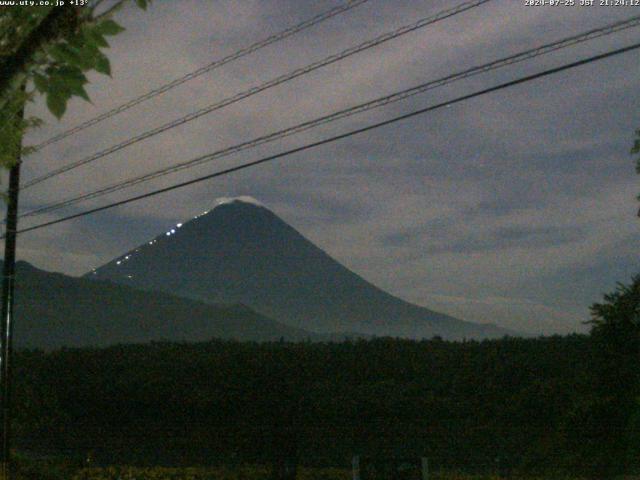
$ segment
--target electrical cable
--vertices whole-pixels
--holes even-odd
[[[632,45],[587,58],[520,78],[478,91],[395,117],[344,133],[269,156],[176,184],[122,200],[33,226],[17,230],[16,234],[20,234],[40,229],[133,202],[148,198],[214,178],[226,175],[320,146],[372,130],[467,100],[564,71],[640,48],[640,42]]]
[[[123,112],[137,105],[166,92],[184,83],[272,44],[285,39],[297,33],[365,3],[370,0],[352,0],[331,9],[250,45],[220,59],[214,61],[196,70],[152,90],[91,119],[79,124],[48,139],[34,146],[36,151],[54,143]]]
[[[479,6],[493,0],[475,0],[466,2],[454,7],[382,35],[322,59],[239,93],[177,119],[133,137],[94,154],[51,171],[22,185],[23,190],[74,169],[87,164],[139,142],[191,121],[269,89],[358,53],[419,29]]]
[[[100,189],[36,208],[18,216],[21,218],[48,213],[74,204],[128,188],[154,179],[224,157],[302,132],[306,130],[408,98],[426,91],[483,73],[514,64],[597,38],[615,33],[630,28],[640,26],[640,15],[551,43],[543,45],[478,66],[434,80],[327,115],[235,145],[177,164],[106,186]]]

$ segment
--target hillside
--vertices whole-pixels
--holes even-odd
[[[296,451],[302,465],[350,465],[352,456],[428,456],[433,469],[447,468],[487,474],[495,471],[498,456],[504,465],[543,478],[570,478],[566,473],[589,469],[604,451],[598,434],[602,420],[609,417],[589,407],[599,400],[592,386],[596,380],[591,339],[584,336],[531,339],[509,339],[478,342],[415,341],[391,339],[335,343],[271,343],[253,344],[218,341],[184,345],[165,343],[18,355],[16,359],[16,398],[29,398],[17,412],[20,446],[81,454],[93,451],[96,462],[142,465],[266,464],[286,451]],[[629,460],[637,457],[639,442],[630,443]],[[506,475],[481,478],[510,478]],[[515,474],[512,478],[533,478]]]
[[[107,280],[151,291],[163,291],[209,303],[242,303],[263,314],[300,329],[322,332],[361,332],[368,335],[428,338],[437,335],[450,339],[499,337],[513,333],[494,325],[470,323],[406,302],[383,291],[336,261],[265,207],[244,201],[234,200],[217,206],[210,211],[176,226],[87,274],[90,278]]]
[[[299,340],[315,337],[311,333],[284,325],[257,313],[242,305],[221,306],[207,304],[162,293],[141,291],[133,288],[104,281],[98,282],[42,271],[24,262],[19,262],[16,289],[16,315],[14,341],[18,348],[43,348],[48,349],[61,347],[102,346],[120,343],[148,342],[153,340],[200,341],[216,338],[259,341],[280,339]]]

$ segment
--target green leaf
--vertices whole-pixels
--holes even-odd
[[[100,54],[100,52],[97,48],[93,49],[88,45],[84,45],[86,46],[81,50],[79,62],[77,64],[83,71],[94,69],[96,64],[96,56]]]
[[[146,0],[136,0],[136,3],[138,7],[146,11],[148,4]]]
[[[55,74],[61,78],[66,81],[72,81],[82,85],[88,82],[87,78],[78,67],[70,66],[61,66],[56,70]]]
[[[114,21],[109,19],[103,21],[96,25],[95,30],[102,35],[112,35],[110,36],[116,35],[121,32],[125,30],[124,28]]]
[[[58,92],[62,95],[69,97],[73,95],[79,96],[89,102],[91,101],[84,87],[87,82],[87,80],[83,73],[75,67],[60,67],[50,78],[50,90]]]
[[[72,64],[73,65],[78,64],[81,60],[80,54],[80,50],[67,44],[59,44],[50,48],[49,51],[50,55],[56,60],[62,63]]]
[[[44,123],[44,121],[38,117],[35,117],[31,116],[33,117],[28,117],[26,120],[27,124],[27,128],[37,128],[41,127]]]
[[[94,28],[88,28],[85,33],[88,41],[94,43],[98,47],[105,48],[109,48],[109,44],[101,33]]]
[[[82,85],[74,84],[69,86],[70,92],[74,95],[78,96],[82,98],[86,101],[90,103],[91,103],[90,97],[88,95],[86,91]]]
[[[96,58],[95,66],[95,70],[106,75],[111,76],[111,72],[110,63],[107,57],[101,54],[100,55],[100,56]]]
[[[80,33],[74,34],[66,38],[66,40],[67,44],[77,49],[82,49],[87,40],[85,35],[81,32]]]
[[[25,146],[27,147],[23,147],[21,151],[21,157],[25,157],[37,152],[37,149],[35,147],[29,146]]]
[[[61,77],[57,76],[51,76],[49,79],[49,88],[47,93],[50,94],[62,96],[63,95],[67,97],[71,95],[71,91],[69,87]]]
[[[59,119],[62,117],[66,110],[66,103],[67,105],[68,96],[61,92],[53,92],[49,91],[46,102],[49,109],[51,113]]]
[[[48,82],[47,78],[43,75],[37,72],[35,72],[33,78],[36,89],[41,93],[46,93],[48,88]]]

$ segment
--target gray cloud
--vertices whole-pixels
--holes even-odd
[[[217,196],[250,195],[258,198],[327,252],[374,283],[406,299],[475,321],[494,321],[509,327],[549,333],[584,329],[589,304],[638,269],[637,252],[640,234],[634,218],[638,186],[629,152],[634,128],[640,123],[635,106],[640,98],[637,52],[466,102],[235,175],[22,236],[20,257],[46,268],[79,275],[166,228],[211,206]],[[526,8],[522,2],[497,1],[358,55],[136,145],[23,193],[22,204],[29,208],[165,166],[483,62],[634,14],[630,8]],[[74,100],[62,122],[54,121],[39,102],[30,112],[47,119],[47,125],[27,138],[32,144],[248,44],[337,4],[333,1],[266,0],[186,1],[156,1],[148,13],[126,8],[118,19],[128,30],[112,40],[113,80],[94,74],[89,92],[94,104]],[[33,177],[341,49],[452,5],[449,1],[428,2],[371,0],[368,4],[295,37],[179,87],[173,91],[49,148],[25,161],[25,177]],[[439,89],[386,108],[332,124],[240,155],[174,175],[108,198],[114,200],[305,143],[584,56],[630,43],[638,33],[630,31]],[[105,198],[85,203],[82,208],[104,204]]]

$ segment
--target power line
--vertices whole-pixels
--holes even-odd
[[[99,123],[111,117],[121,113],[137,105],[166,92],[184,83],[274,43],[285,39],[297,33],[365,3],[370,0],[350,0],[344,4],[333,8],[248,46],[220,59],[214,61],[198,69],[150,91],[106,112],[47,139],[34,147],[36,150],[40,150],[67,137]]]
[[[186,123],[271,88],[363,51],[419,29],[479,6],[492,0],[475,0],[465,2],[455,7],[443,11],[433,16],[424,18],[418,21],[384,34],[305,66],[297,69],[208,106],[124,141],[105,149],[90,156],[63,166],[26,183],[21,187],[25,189],[66,172],[99,159],[129,146]]]
[[[438,87],[539,56],[640,25],[640,15],[626,20],[620,21],[554,42],[536,47],[525,51],[431,81],[336,112],[275,132],[202,156],[104,187],[100,189],[36,208],[21,215],[21,218],[48,213],[77,203],[81,201],[95,198],[127,188],[173,173],[224,157],[311,129],[315,127],[396,102]]]
[[[159,194],[178,189],[217,177],[226,175],[320,146],[391,124],[467,100],[557,73],[627,52],[640,48],[640,42],[635,44],[550,69],[491,87],[444,102],[398,116],[387,120],[308,144],[273,155],[232,167],[187,181],[176,184],[102,206],[19,230],[15,233],[19,234],[39,229],[130,203],[155,196]]]

